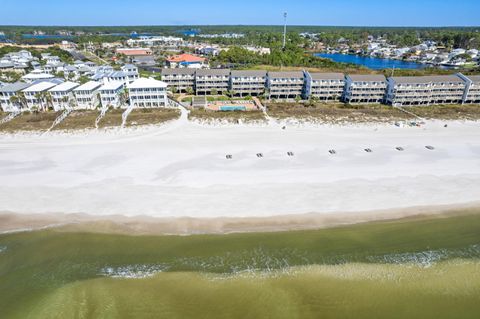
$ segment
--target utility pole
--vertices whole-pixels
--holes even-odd
[[[283,41],[283,50],[285,50],[286,46],[286,38],[287,22],[287,12],[284,12],[284,24]]]

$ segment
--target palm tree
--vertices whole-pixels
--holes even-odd
[[[43,108],[43,96],[42,92],[38,92],[34,95],[36,102],[37,100],[38,106],[38,108],[42,110]]]
[[[53,98],[50,92],[44,92],[44,97],[47,104],[46,103],[46,107],[48,110],[49,106],[53,109]]]
[[[20,108],[22,109],[26,109],[27,107],[27,100],[25,96],[24,92],[18,92],[16,96],[18,97],[18,103],[20,104]]]

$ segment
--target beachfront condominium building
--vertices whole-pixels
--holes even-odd
[[[466,81],[467,85],[464,96],[464,103],[471,104],[480,104],[480,75],[470,76],[466,76],[462,74],[458,74],[460,77]]]
[[[98,89],[103,85],[99,82],[94,81],[90,81],[85,83],[74,89],[74,94],[76,99],[76,103],[75,108],[78,109],[95,109],[99,104],[99,93]]]
[[[343,98],[346,103],[381,103],[385,101],[386,90],[387,88],[387,84],[385,76],[381,75],[345,75],[345,82],[346,80],[344,94]]]
[[[56,86],[48,90],[48,91],[51,96],[52,106],[55,111],[63,110],[72,107],[75,103],[75,98],[73,92],[74,89],[80,85],[79,83],[71,82],[67,81]]]
[[[205,95],[210,94],[214,95],[221,94],[229,90],[230,74],[230,69],[201,69],[196,71],[195,84],[195,90],[197,95]]]
[[[140,78],[127,86],[129,95],[130,102],[130,106],[133,106],[135,108],[150,108],[167,107],[169,106],[167,94],[167,85],[165,82],[156,80],[151,78]]]
[[[257,96],[263,94],[265,91],[267,75],[266,71],[249,70],[241,71],[231,71],[230,84],[229,89],[233,95],[246,96]]]
[[[195,70],[190,68],[177,68],[173,69],[162,69],[161,73],[162,81],[167,83],[169,89],[181,93],[185,93],[191,91],[192,93],[194,92],[195,76]]]
[[[15,112],[22,111],[27,109],[26,101],[22,98],[24,94],[20,92],[22,91],[31,85],[26,83],[20,82],[8,84],[0,88],[0,106],[4,112]]]
[[[268,94],[270,99],[294,99],[300,97],[304,94],[304,88],[305,76],[303,71],[295,71],[291,72],[268,72],[267,79],[267,84]]]
[[[126,97],[124,94],[125,85],[123,81],[112,81],[104,84],[98,90],[100,94],[100,99],[102,107],[111,107],[116,108],[121,107],[123,102]]]
[[[390,77],[388,80],[387,103],[396,106],[425,105],[451,103],[462,103],[466,87],[466,81],[457,75],[441,75],[439,76],[421,76],[399,77]]]
[[[29,110],[37,109],[38,110],[47,110],[51,104],[52,100],[50,95],[49,97],[48,89],[49,90],[57,85],[57,83],[49,82],[40,82],[31,86],[30,86],[22,91],[25,96],[27,106]]]
[[[345,85],[345,78],[344,74],[340,73],[315,73],[305,72],[305,90],[304,99],[313,98],[323,101],[338,101],[342,96],[344,91]]]

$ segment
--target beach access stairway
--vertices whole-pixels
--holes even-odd
[[[5,117],[0,120],[0,125],[4,124],[11,121],[15,118],[18,117],[21,113],[21,111],[16,111],[11,113],[10,113]]]
[[[46,131],[48,132],[50,131],[56,126],[62,122],[71,114],[73,110],[69,108],[67,109],[65,109],[55,120],[52,124],[51,127]]]
[[[95,122],[95,126],[98,130],[98,125],[100,121],[104,118],[109,108],[105,106],[101,109],[99,116],[96,118]],[[122,119],[123,121],[123,118]]]
[[[400,106],[396,105],[393,105],[393,107],[403,112],[416,118],[420,120],[425,121],[425,119],[419,116],[412,112],[405,109]]]
[[[132,104],[127,107],[127,108],[122,114],[122,121],[121,128],[124,128],[126,124],[129,114],[131,113],[134,108],[134,104]]]

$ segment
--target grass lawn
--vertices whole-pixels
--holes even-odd
[[[183,236],[134,236],[86,233],[73,233],[51,230],[0,235],[0,308],[4,318],[265,318],[477,318],[480,311],[480,212],[465,215],[380,222],[311,231]],[[151,277],[140,279],[112,278],[104,275],[107,268],[117,275],[126,270],[137,274],[142,267],[156,267],[162,271]]]
[[[95,110],[87,110],[85,111],[75,111],[70,114],[67,118],[54,128],[54,130],[68,130],[87,129],[91,129],[95,128],[95,121],[101,111]]]
[[[317,120],[330,123],[353,122],[361,123],[366,122],[388,122],[400,120],[405,120],[411,118],[409,115],[389,106],[379,104],[365,105],[346,105],[342,103],[317,103],[311,106],[298,103],[267,103],[267,113],[272,117],[280,119],[292,118],[303,119]]]
[[[127,126],[136,126],[152,124],[158,124],[162,123],[179,118],[181,114],[179,110],[175,109],[138,109],[132,111],[129,115],[127,119]]]
[[[44,131],[50,128],[54,121],[62,112],[58,112],[48,111],[50,112],[28,113],[24,113],[11,121],[0,125],[0,131],[3,132],[28,131],[33,131],[37,130],[40,131]]]
[[[226,121],[232,123],[236,123],[240,120],[243,122],[266,121],[265,115],[260,111],[233,111],[229,112],[213,111],[209,111],[202,109],[197,109],[193,110],[189,113],[189,120],[197,120],[209,122],[210,121]]]

